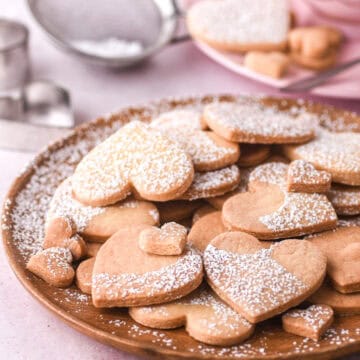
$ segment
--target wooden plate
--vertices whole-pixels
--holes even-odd
[[[25,266],[27,259],[41,247],[41,240],[43,235],[44,217],[50,199],[55,189],[62,180],[71,174],[77,162],[97,143],[128,121],[136,119],[146,121],[161,112],[176,108],[201,108],[204,104],[214,101],[243,101],[243,98],[230,96],[209,96],[201,98],[191,98],[183,100],[165,100],[145,106],[126,109],[120,112],[84,125],[76,129],[73,134],[51,145],[36,157],[23,173],[15,180],[4,203],[2,227],[3,240],[9,261],[17,277],[24,286],[35,298],[74,328],[102,342],[132,353],[149,357],[182,358],[197,359],[214,358],[231,359],[235,358],[250,359],[291,359],[298,358],[327,359],[355,352],[360,350],[360,315],[337,318],[333,327],[319,343],[283,332],[278,317],[258,325],[255,335],[241,345],[223,348],[205,345],[195,341],[182,329],[167,331],[150,329],[136,324],[129,318],[126,309],[99,310],[92,307],[90,297],[81,293],[74,287],[67,289],[59,289],[49,286],[26,270]],[[355,114],[316,104],[305,103],[301,101],[267,98],[258,100],[266,105],[275,106],[295,112],[305,108],[320,115],[322,124],[335,130],[351,129],[360,132],[360,120]]]

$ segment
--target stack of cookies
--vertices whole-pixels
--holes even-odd
[[[152,328],[169,329],[185,326],[189,335],[199,341],[214,345],[231,345],[240,343],[252,335],[258,323],[282,314],[284,331],[318,340],[331,324],[335,314],[360,313],[360,227],[354,226],[348,218],[339,221],[337,216],[360,215],[360,134],[353,132],[333,132],[320,125],[316,116],[307,113],[297,114],[262,105],[259,101],[247,99],[241,102],[211,102],[198,111],[185,109],[162,113],[148,124],[137,121],[130,122],[97,146],[82,159],[71,176],[61,183],[54,194],[47,215],[43,250],[29,258],[27,268],[52,286],[67,287],[74,283],[84,293],[91,294],[93,305],[98,308],[128,307],[130,316],[138,323]]]
[[[275,78],[281,78],[286,74],[290,64],[314,70],[322,70],[334,65],[336,61],[339,48],[342,41],[342,36],[339,30],[326,26],[317,26],[295,27],[295,15],[290,12],[288,0],[204,0],[195,3],[190,9],[187,16],[187,23],[189,31],[193,38],[212,47],[221,51],[228,51],[238,53],[245,53],[244,60],[244,66],[258,73]]]

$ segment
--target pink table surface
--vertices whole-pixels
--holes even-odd
[[[221,67],[205,57],[191,42],[181,44],[167,48],[146,64],[122,72],[111,71],[85,65],[63,54],[51,45],[32,20],[26,8],[25,0],[0,0],[0,15],[20,20],[28,25],[31,31],[31,44],[30,48],[33,67],[33,77],[37,79],[51,79],[68,88],[71,92],[77,122],[79,123],[127,105],[140,103],[168,96],[182,96],[211,93],[262,93],[280,95],[277,91],[237,75]],[[16,279],[8,264],[2,247],[0,245],[0,357],[11,359],[122,359],[131,360],[136,358],[101,344],[75,331],[58,319],[30,296]],[[13,179],[34,154],[15,152],[0,150],[0,201],[2,201]],[[311,97],[313,99],[360,112],[360,103],[356,101],[337,100]]]

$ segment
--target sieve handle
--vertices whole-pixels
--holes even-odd
[[[181,9],[177,1],[178,0],[172,0],[173,5],[175,12],[175,14],[174,14],[178,19],[182,19],[185,17],[186,13],[183,9]],[[175,44],[190,40],[191,40],[191,36],[188,34],[183,34],[181,35],[176,35],[171,39],[170,44]]]

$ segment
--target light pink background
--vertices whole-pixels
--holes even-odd
[[[209,60],[189,42],[167,48],[145,65],[122,72],[111,71],[85,65],[63,54],[52,46],[31,19],[26,8],[25,1],[19,0],[0,0],[0,14],[26,22],[31,31],[31,53],[34,78],[51,79],[63,85],[71,91],[77,122],[81,122],[126,105],[141,103],[162,97],[224,92],[237,93],[260,93],[279,94],[270,88],[238,76]],[[0,248],[0,358],[9,359],[50,359],[54,360],[73,359],[135,359],[135,357],[114,350],[80,334],[56,318],[32,298],[22,287],[13,274],[8,264],[2,246]],[[0,150],[0,201],[2,201],[12,180],[20,170],[34,155]],[[360,103],[355,101],[316,99],[360,112]]]

